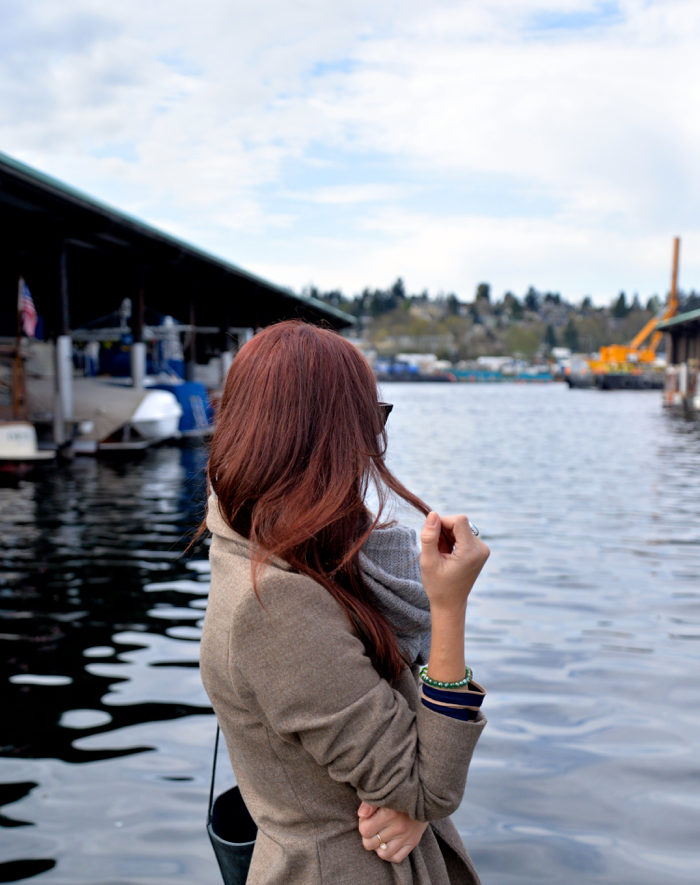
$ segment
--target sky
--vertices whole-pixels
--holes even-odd
[[[494,298],[509,290],[520,296],[532,285],[575,302],[587,295],[606,305],[622,290],[643,299],[669,289],[673,236],[681,236],[680,286],[700,290],[700,2],[696,0],[308,0],[146,0],[30,0],[0,0],[0,150],[109,204],[280,285],[299,291],[311,285],[352,295],[366,288],[386,288],[401,276],[409,292],[453,293],[470,301],[479,282],[490,282]]]

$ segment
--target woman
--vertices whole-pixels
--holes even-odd
[[[266,328],[240,349],[227,376],[208,466],[212,581],[200,652],[202,678],[225,737],[240,790],[259,828],[248,883],[362,885],[398,882],[437,885],[480,881],[449,817],[461,802],[471,753],[486,722],[478,707],[484,694],[464,665],[464,628],[467,597],[489,553],[463,516],[439,518],[393,476],[384,463],[386,406],[378,402],[374,375],[358,349],[335,333],[298,322],[285,322]],[[408,530],[379,522],[389,491],[428,515],[421,536],[420,574]],[[364,503],[369,482],[376,486],[379,505],[374,517]],[[430,648],[427,672],[419,683],[417,667]],[[439,456],[439,444],[426,438],[426,451]]]

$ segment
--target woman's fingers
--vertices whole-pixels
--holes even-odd
[[[390,845],[402,835],[388,827],[379,830],[374,834],[370,836],[362,837],[363,846],[366,850],[379,852],[380,856],[384,856]],[[382,844],[387,848],[381,848]]]
[[[362,838],[363,846],[367,851],[375,851],[381,859],[391,862],[399,862],[405,858],[410,852],[416,846],[417,842],[407,841],[407,834],[397,834],[392,837],[388,831],[381,831],[381,844],[377,837],[367,838]]]
[[[432,511],[427,518],[421,534],[421,569],[424,587],[432,605],[453,607],[463,605],[470,591],[490,553],[489,548],[472,532],[466,515],[452,515],[440,517]]]
[[[404,860],[420,841],[428,823],[415,821],[406,814],[386,808],[377,808],[374,815],[370,818],[361,818],[358,825],[362,839],[363,847],[368,851],[375,851],[379,857],[388,862],[399,863]]]
[[[384,834],[396,835],[397,829],[397,824],[401,816],[399,813],[387,808],[377,808],[375,812],[371,817],[360,819],[358,826],[361,836],[370,840],[380,831]],[[375,838],[375,849],[379,843]]]

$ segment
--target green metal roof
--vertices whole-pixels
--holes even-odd
[[[694,310],[679,314],[665,321],[658,324],[657,329],[664,330],[677,326],[689,323],[700,322],[700,309]]]
[[[158,229],[135,217],[114,208],[56,179],[20,162],[0,151],[0,174],[4,171],[74,206],[106,218],[117,225],[151,241],[158,241],[198,260],[244,279],[260,287],[307,306],[313,311],[333,317],[337,325],[348,327],[356,324],[356,319],[343,311],[316,298],[296,293],[292,289],[274,284],[243,269],[229,261]],[[0,200],[3,194],[0,186]]]

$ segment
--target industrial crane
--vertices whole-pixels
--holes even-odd
[[[678,296],[677,285],[680,241],[680,237],[674,237],[672,280],[668,300],[661,314],[652,318],[627,345],[610,345],[601,347],[599,357],[588,361],[591,369],[596,375],[630,371],[639,366],[651,366],[656,358],[656,351],[663,334],[657,330],[658,324],[674,316],[678,309]],[[652,335],[646,348],[641,346],[650,335]]]

